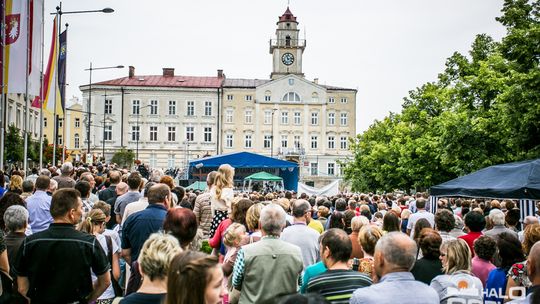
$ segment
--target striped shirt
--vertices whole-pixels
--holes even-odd
[[[352,296],[353,292],[359,288],[370,286],[372,284],[372,280],[365,274],[350,270],[343,270],[340,269],[336,270],[329,270],[322,274],[311,279],[308,284],[307,291],[308,293],[312,292],[316,292],[322,295],[331,303],[349,303],[349,300]]]

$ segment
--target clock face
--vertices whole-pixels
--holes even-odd
[[[289,66],[289,65],[293,64],[294,60],[294,55],[290,53],[286,53],[282,55],[282,61],[285,65]]]

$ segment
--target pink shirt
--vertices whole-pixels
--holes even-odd
[[[482,259],[477,256],[476,256],[472,258],[472,267],[471,271],[475,276],[481,280],[484,287],[486,287],[486,281],[488,277],[489,272],[497,267],[489,261],[487,260]]]

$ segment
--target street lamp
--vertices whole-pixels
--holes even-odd
[[[89,94],[87,106],[87,114],[88,112],[87,119],[88,119],[87,126],[87,154],[90,154],[90,135],[91,115],[91,104],[92,82],[92,71],[95,70],[116,69],[120,69],[125,67],[123,65],[104,67],[100,67],[96,68],[92,66],[92,62],[90,62],[90,65],[88,69],[85,69],[85,71],[89,71]]]
[[[271,157],[273,157],[273,153],[274,135],[274,117],[275,111],[279,110],[277,108],[273,108],[271,114],[272,114],[272,118],[271,135]]]
[[[140,133],[139,121],[139,117],[141,114],[141,109],[146,108],[151,106],[151,104],[146,105],[141,107],[140,105],[138,108],[136,124],[137,129],[136,144],[136,160],[139,160],[139,147]]]

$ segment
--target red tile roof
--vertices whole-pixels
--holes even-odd
[[[279,16],[279,22],[297,22],[295,17],[290,10],[288,6],[286,10],[284,13],[280,18]]]
[[[160,75],[140,76],[135,75],[132,78],[126,77],[95,83],[93,85],[125,86],[135,86],[158,87],[177,87],[200,88],[220,88],[224,78],[212,77],[182,76],[164,76]]]

